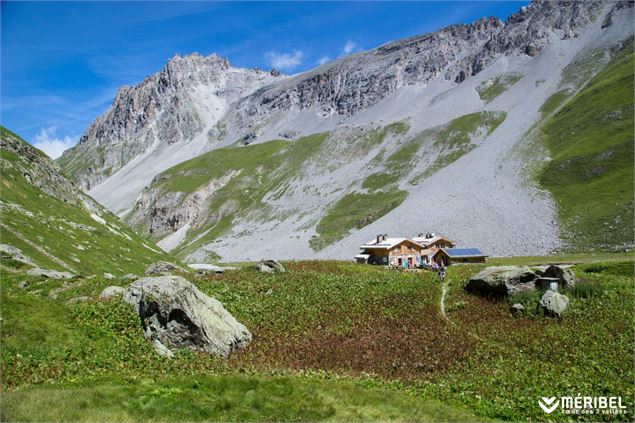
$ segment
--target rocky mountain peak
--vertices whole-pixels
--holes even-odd
[[[452,25],[434,32],[388,43],[374,49],[347,56],[295,76],[279,76],[279,72],[233,68],[227,60],[215,54],[205,56],[195,53],[171,57],[162,69],[134,87],[121,87],[110,109],[87,129],[76,148],[64,154],[60,161],[63,168],[85,188],[90,189],[134,158],[149,151],[183,142],[189,142],[205,133],[217,140],[256,139],[264,127],[289,112],[314,108],[318,116],[340,115],[344,119],[367,110],[401,88],[408,86],[424,86],[436,79],[460,83],[482,71],[501,56],[536,56],[552,37],[575,38],[577,32],[610,6],[602,1],[534,1],[511,16],[504,22],[495,17],[484,17],[467,24]]]

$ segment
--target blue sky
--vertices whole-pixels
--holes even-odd
[[[233,66],[269,68],[276,67],[289,74],[303,71],[340,56],[375,47],[389,41],[436,30],[453,23],[465,23],[484,16],[495,16],[504,19],[528,2],[479,1],[411,2],[130,2],[13,2],[1,1],[1,123],[54,157],[74,144],[88,125],[109,106],[119,85],[136,85],[147,75],[159,70],[172,55],[198,52],[205,55],[215,53],[227,58]]]

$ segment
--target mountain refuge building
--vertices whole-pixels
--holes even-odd
[[[397,238],[389,237],[385,234],[380,234],[374,239],[361,246],[362,252],[354,257],[358,263],[365,263],[377,265],[384,265],[397,268],[414,268],[461,263],[484,263],[486,257],[478,248],[455,248],[456,242],[444,236],[431,233],[421,234],[411,239],[403,237]]]

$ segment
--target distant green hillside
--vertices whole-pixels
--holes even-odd
[[[561,105],[566,97],[564,90],[557,93],[545,103],[542,110],[547,116],[541,128],[541,137],[551,156],[551,160],[541,171],[538,176],[540,184],[552,193],[557,203],[559,217],[563,230],[563,237],[570,248],[579,249],[607,248],[633,243],[634,160],[633,137],[634,128],[633,113],[634,72],[633,45],[632,40],[625,45],[604,70],[600,72],[580,91],[567,102]]]
[[[150,263],[171,258],[150,242],[140,237],[117,218],[81,192],[68,180],[60,175],[54,162],[42,153],[5,128],[0,128],[0,166],[2,170],[0,177],[0,242],[19,249],[38,266],[49,269],[85,274],[91,274],[107,272],[120,275],[127,273],[140,273]],[[14,260],[4,257],[1,265],[9,267],[27,267]]]

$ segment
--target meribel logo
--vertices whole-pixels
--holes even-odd
[[[542,397],[538,402],[539,406],[545,413],[550,414],[560,407],[561,414],[574,415],[590,415],[594,414],[613,415],[625,414],[626,407],[622,401],[622,397],[585,396],[579,394],[575,397],[569,396],[564,396],[559,398],[555,397]]]
[[[558,406],[560,402],[556,400],[556,397],[546,398],[548,397],[542,397],[542,400],[539,400],[538,402],[543,411],[549,414],[553,412]]]

